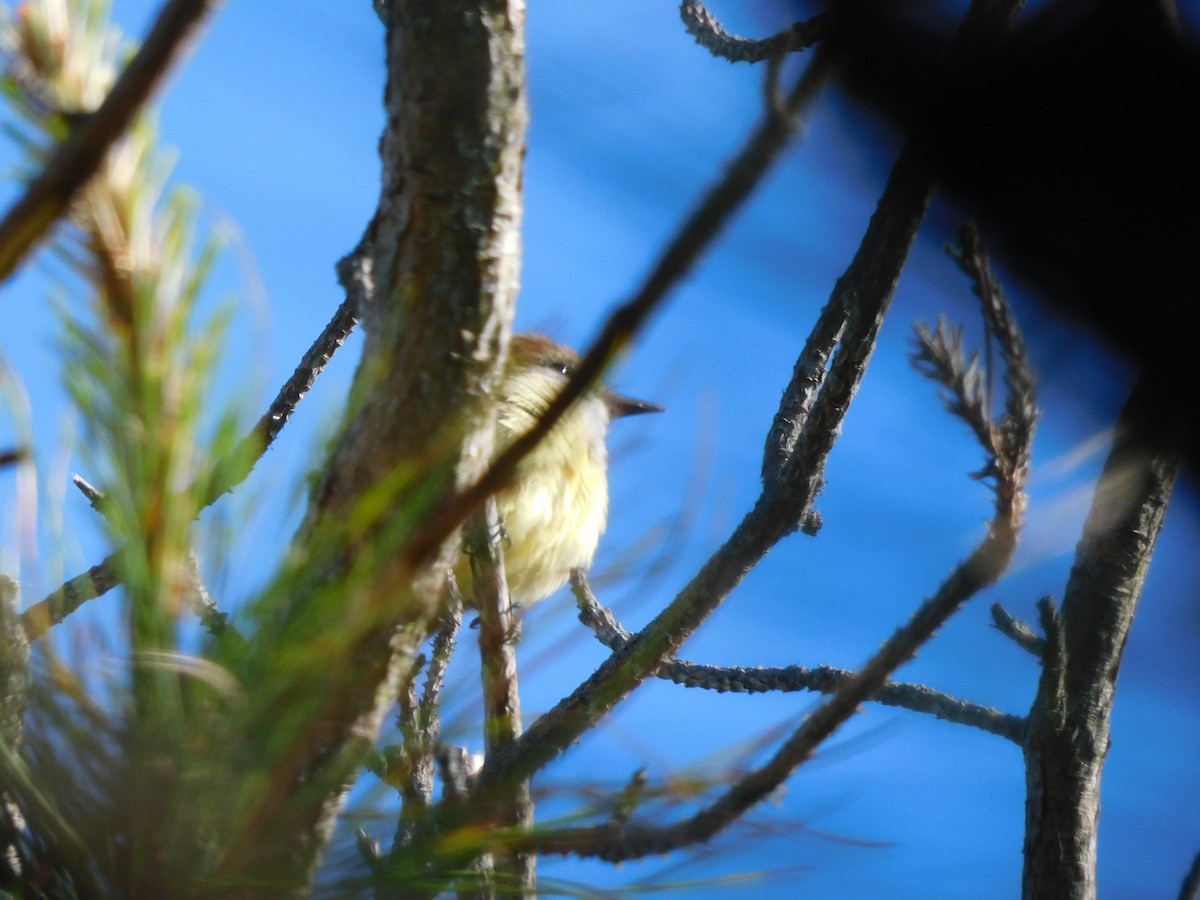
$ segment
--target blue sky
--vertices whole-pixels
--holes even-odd
[[[598,567],[633,559],[632,574],[601,591],[631,629],[646,622],[721,541],[756,496],[763,437],[810,325],[858,243],[896,142],[833,95],[820,102],[806,131],[714,250],[650,325],[612,379],[620,391],[664,403],[667,414],[619,423],[614,433],[613,510]],[[368,1],[228,4],[160,102],[164,140],[179,150],[176,178],[202,194],[208,221],[235,232],[212,292],[243,310],[222,390],[245,397],[247,382],[272,393],[340,302],[332,264],[356,242],[377,198],[383,35]],[[762,72],[713,60],[684,34],[673,1],[534,4],[529,14],[528,46],[532,116],[526,174],[525,252],[518,324],[580,346],[593,337],[606,311],[632,291],[667,237],[758,116]],[[942,412],[935,389],[907,364],[912,321],[945,313],[977,332],[969,287],[940,249],[959,222],[954,210],[937,205],[910,261],[869,373],[829,464],[821,535],[782,542],[683,650],[689,660],[740,665],[859,665],[979,539],[989,511],[987,490],[966,477],[982,460],[965,427]],[[1019,750],[995,738],[900,711],[868,708],[751,820],[772,834],[738,828],[679,869],[675,857],[620,868],[545,859],[542,877],[613,888],[669,871],[670,880],[772,872],[758,881],[691,885],[686,896],[1000,898],[1019,891],[1024,779]],[[1200,517],[1190,491],[1176,497],[1122,667],[1103,801],[1099,887],[1105,897],[1170,897],[1200,843],[1197,694],[1200,673],[1197,545]],[[1037,685],[1035,662],[990,629],[987,608],[995,600],[1027,619],[1040,595],[1060,596],[1102,453],[1088,451],[1119,407],[1129,372],[1025,300],[1020,285],[1009,284],[1044,384],[1028,530],[1011,577],[976,599],[900,675],[1012,713],[1024,712]],[[814,703],[810,697],[709,696],[652,683],[547,774],[545,786],[567,788],[584,780],[619,786],[640,765],[654,782],[762,759],[772,746],[753,748],[763,729],[793,726]],[[212,574],[214,594],[231,609],[270,571],[263,561],[284,545],[299,507],[297,483],[341,407],[359,350],[351,340],[241,493],[214,515],[248,523],[248,534]],[[60,450],[70,422],[54,365],[55,326],[44,301],[54,282],[44,261],[7,285],[4,360],[21,375],[31,405],[46,512],[78,464]],[[601,662],[604,652],[578,627],[566,596],[536,609],[525,629],[523,697],[527,717],[550,705]],[[104,553],[85,503],[69,492],[61,503],[74,550],[62,567],[73,575]],[[471,720],[476,677],[463,657],[450,720],[465,743],[480,745]],[[50,558],[17,560],[5,549],[3,569],[19,568],[28,598],[37,599],[61,574]],[[765,5],[727,4],[730,30],[759,34],[784,23]],[[647,555],[686,506],[690,517],[663,571],[646,575]],[[115,16],[133,34],[142,34],[155,3],[115,0]],[[0,475],[4,546],[11,547],[14,476]],[[543,816],[581,802],[565,792],[544,803]]]

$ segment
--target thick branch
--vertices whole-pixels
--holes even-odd
[[[383,182],[375,224],[374,293],[363,312],[365,343],[346,420],[297,542],[297,558],[309,560],[268,630],[289,640],[263,639],[245,676],[261,688],[247,705],[244,727],[249,742],[259,733],[274,733],[273,745],[258,745],[269,780],[239,820],[247,840],[236,842],[227,864],[230,875],[280,870],[316,855],[343,786],[377,734],[383,714],[433,623],[446,569],[458,545],[450,539],[462,516],[430,544],[418,564],[405,548],[425,539],[424,525],[446,498],[477,479],[492,450],[492,389],[499,380],[512,321],[519,266],[520,187],[527,115],[524,58],[524,4],[519,0],[393,0],[388,5],[387,125],[382,138]],[[297,641],[318,635],[337,640],[344,663],[331,671],[304,671],[288,665]],[[312,713],[303,721],[279,721],[285,696],[304,692]],[[271,834],[271,847],[262,853],[262,833]],[[273,730],[254,720],[261,715],[276,723]],[[277,666],[286,667],[288,684],[280,683]]]
[[[1146,409],[1162,410],[1162,386],[1143,375],[1121,413],[1114,444],[1096,489],[1063,601],[1060,649],[1048,634],[1041,688],[1031,713],[1025,750],[1027,774],[1026,828],[1023,896],[1029,900],[1090,900],[1095,896],[1096,850],[1101,775],[1108,748],[1113,700],[1121,658],[1150,560],[1181,463],[1186,438],[1181,419],[1193,413],[1179,407],[1171,417],[1146,416]]]

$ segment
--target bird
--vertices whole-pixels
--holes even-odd
[[[664,410],[658,404],[623,396],[598,383],[573,404],[540,443],[520,463],[514,481],[495,496],[502,531],[507,582],[513,602],[524,609],[551,595],[565,584],[573,568],[590,566],[608,519],[608,454],[606,439],[611,420]],[[508,361],[500,384],[496,429],[496,453],[501,452],[533,427],[570,378],[580,361],[572,349],[542,334],[516,334],[510,340]],[[455,573],[467,603],[472,606],[469,565],[459,565]]]

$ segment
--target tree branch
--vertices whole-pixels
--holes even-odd
[[[426,671],[425,685],[419,700],[416,695],[415,683],[422,661],[418,659],[413,668],[411,679],[399,692],[398,728],[401,735],[401,745],[394,751],[401,769],[397,777],[391,770],[391,759],[385,750],[385,779],[398,789],[402,804],[390,853],[396,854],[417,838],[434,796],[434,764],[441,733],[440,700],[446,672],[462,622],[463,603],[451,576],[448,586],[448,598],[443,609]]]
[[[206,499],[206,506],[241,483],[274,442],[318,377],[358,323],[363,308],[373,289],[371,269],[373,251],[372,232],[370,227],[356,248],[337,264],[339,282],[345,290],[345,297],[331,319],[304,354],[291,375],[249,434],[244,437],[230,459],[227,470]]]
[[[851,671],[828,666],[747,667],[706,665],[673,658],[662,664],[654,674],[659,678],[690,688],[694,687],[722,693],[787,693],[803,691],[832,694],[855,674]],[[920,684],[889,682],[866,700],[933,716],[946,721],[970,726],[1003,737],[1019,745],[1022,741],[1025,725],[1023,718],[969,702]],[[592,630],[603,644],[616,653],[628,642],[630,636],[609,610],[597,600],[583,572],[572,572],[572,588],[577,599],[580,621]]]
[[[823,465],[843,417],[860,383],[902,264],[927,207],[932,188],[931,175],[912,146],[904,148],[853,262],[838,283],[801,357],[768,440],[762,496],[731,537],[669,606],[574,692],[533,725],[507,755],[490,759],[477,782],[476,790],[486,790],[491,780],[531,772],[548,762],[669,657],[776,541],[809,519],[812,502],[823,481]],[[998,578],[1010,561],[1024,510],[1024,496],[1036,410],[1030,403],[1031,378],[1012,329],[1004,328],[1006,361],[1020,373],[1010,377],[1010,394],[1006,406],[1012,418],[996,448],[996,510],[988,536],[883,648],[813,713],[767,765],[739,783],[712,806],[636,849],[623,844],[631,853],[658,852],[712,836],[778,785],[913,653],[969,597]],[[840,334],[841,345],[824,380],[811,362],[822,357],[822,342]],[[983,2],[973,6],[963,27],[968,34],[979,16],[994,16],[994,8]],[[991,314],[1007,316],[1006,308]]]
[[[220,4],[220,0],[169,0],[160,11],[146,39],[99,107],[91,114],[81,118],[46,166],[11,207],[0,223],[0,282],[7,279],[68,209],[79,191],[99,169],[109,149],[120,137],[149,100],[169,69],[180,57],[204,20]]]
[[[732,63],[741,62],[757,63],[766,60],[777,59],[789,53],[809,48],[821,38],[825,19],[822,14],[805,21],[797,22],[767,39],[748,39],[735,36],[726,31],[717,19],[700,0],[681,0],[680,14],[688,33],[695,38],[696,42],[714,55]]]
[[[1061,638],[1048,633],[1041,683],[1030,717],[1025,749],[1027,785],[1023,894],[1026,899],[1094,898],[1101,773],[1109,745],[1113,699],[1122,655],[1150,559],[1181,464],[1187,431],[1184,419],[1192,413],[1177,406],[1172,416],[1146,415],[1148,408],[1162,412],[1161,386],[1150,376],[1142,375],[1120,415],[1114,443],[1099,480],[1066,590],[1061,615]]]
[[[223,470],[225,474],[205,499],[206,507],[231,490],[247,476],[269,448],[319,375],[356,324],[361,303],[361,283],[347,278],[344,282],[348,294],[332,318],[315,340],[256,425],[242,440]],[[88,601],[100,597],[121,583],[118,560],[120,551],[116,551],[85,572],[69,580],[58,589],[22,613],[21,621],[32,642]],[[361,245],[342,262],[351,270],[358,271],[368,251]],[[95,506],[95,493],[90,494],[76,481],[77,485]]]
[[[1045,651],[1046,641],[1036,633],[1029,624],[1009,614],[999,603],[994,603],[990,609],[994,627],[1024,650],[1034,656],[1040,658]],[[1043,601],[1051,602],[1048,596]]]
[[[499,545],[502,526],[494,498],[489,498],[482,509],[468,520],[464,541],[470,554],[476,605],[479,611],[479,639],[484,711],[484,744],[487,755],[499,751],[520,737],[522,726],[516,662],[516,646],[520,625],[512,604],[505,573],[503,553]],[[494,803],[487,815],[492,826],[504,829],[532,827],[534,811],[529,780],[522,778],[493,793]],[[504,886],[504,896],[529,896],[536,891],[535,858],[532,854],[497,852],[494,865],[497,881]]]
[[[520,262],[521,180],[527,118],[523,1],[519,0],[391,0],[388,4],[386,124],[381,140],[382,186],[374,228],[373,292],[363,312],[365,343],[344,423],[295,544],[300,565],[287,576],[286,602],[262,607],[268,625],[243,674],[256,687],[238,725],[269,778],[253,796],[248,793],[225,869],[236,879],[261,871],[296,871],[295,859],[315,860],[352,778],[434,623],[447,568],[460,546],[451,537],[469,509],[431,541],[424,528],[450,498],[478,479],[492,452],[495,397],[511,328]],[[296,643],[318,638],[335,641],[344,664],[329,672],[292,665]],[[310,715],[281,721],[287,696],[305,693]],[[273,733],[255,719],[265,716],[277,726]],[[414,543],[424,543],[425,554],[410,552]],[[270,746],[257,735],[274,733]]]

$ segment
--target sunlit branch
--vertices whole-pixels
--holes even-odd
[[[338,279],[345,292],[345,297],[333,316],[303,356],[290,377],[281,388],[250,434],[244,438],[233,458],[242,465],[230,474],[228,482],[218,486],[217,494],[207,499],[210,503],[222,493],[228,492],[247,476],[257,461],[269,448],[334,354],[343,344],[358,322],[363,308],[373,289],[371,270],[373,247],[370,227],[357,247],[337,264]]]
[[[109,150],[147,103],[173,63],[177,61],[205,18],[220,4],[220,0],[170,0],[160,11],[146,39],[98,108],[89,115],[79,118],[65,141],[0,222],[0,281],[6,279],[46,235],[55,222],[64,215],[81,188],[95,175]]]

